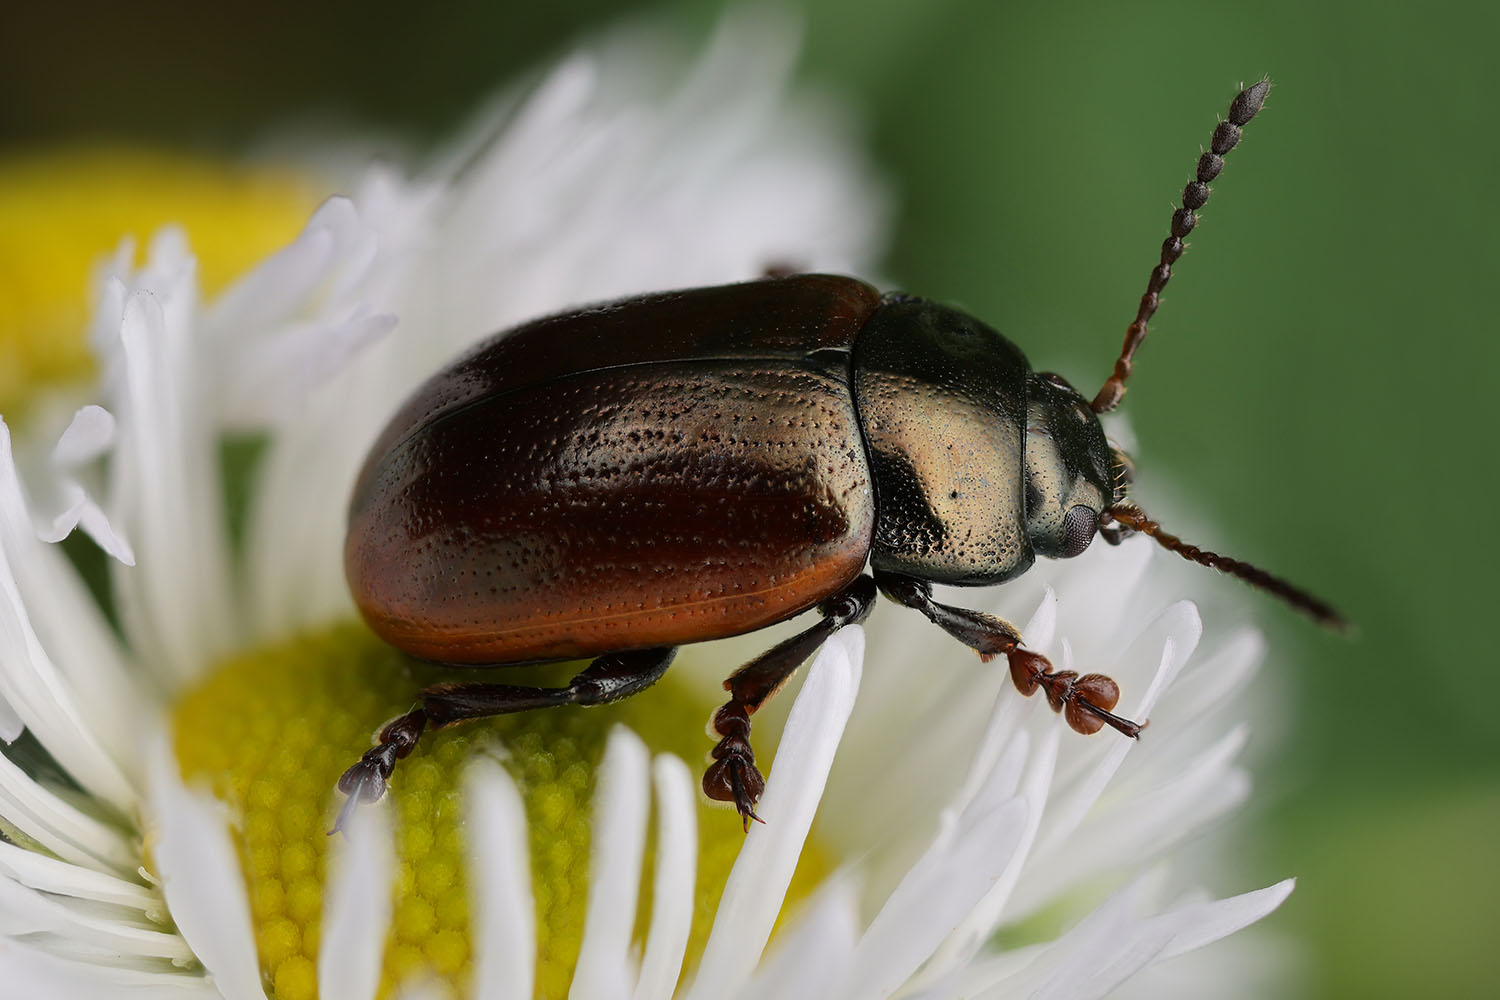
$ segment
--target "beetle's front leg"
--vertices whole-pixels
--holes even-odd
[[[1019,630],[1006,621],[982,612],[945,605],[931,599],[931,583],[897,574],[875,573],[875,579],[882,593],[897,603],[917,610],[950,634],[977,651],[985,662],[1000,654],[1006,655],[1014,685],[1026,697],[1041,687],[1054,711],[1062,711],[1070,727],[1086,735],[1099,731],[1106,723],[1128,737],[1137,738],[1144,726],[1109,712],[1119,700],[1119,688],[1111,678],[1100,674],[1079,675],[1073,671],[1054,672],[1048,658],[1024,648]]]
[[[743,666],[723,683],[732,698],[714,714],[711,727],[721,738],[711,754],[713,761],[703,776],[703,790],[710,799],[734,803],[747,830],[750,819],[761,820],[753,809],[766,786],[749,742],[750,715],[757,711],[814,652],[839,628],[866,620],[877,597],[875,580],[862,574],[843,590],[817,605],[823,619],[779,644]]]

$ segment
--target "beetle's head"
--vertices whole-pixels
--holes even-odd
[[[1027,382],[1027,427],[1025,447],[1025,521],[1027,534],[1035,553],[1054,558],[1069,558],[1083,553],[1098,530],[1101,515],[1116,499],[1116,457],[1088,400],[1057,374],[1030,373]]]

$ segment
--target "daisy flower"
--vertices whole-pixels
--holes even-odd
[[[701,801],[693,772],[718,680],[770,641],[765,634],[690,648],[653,691],[614,706],[518,715],[433,733],[399,771],[384,802],[359,811],[347,838],[328,839],[336,776],[435,673],[386,649],[354,621],[340,562],[347,486],[390,409],[429,371],[474,339],[539,313],[625,293],[754,277],[772,263],[867,274],[883,235],[884,199],[835,106],[788,85],[795,46],[785,23],[733,14],[697,58],[648,31],[620,36],[578,54],[488,111],[467,140],[412,176],[380,166],[316,211],[300,235],[209,301],[200,301],[196,256],[179,229],[157,233],[140,268],[129,245],[101,267],[89,340],[102,373],[98,397],[40,454],[0,424],[0,792],[0,971],[12,996],[330,998],[415,997],[1090,997],[1259,919],[1286,898],[1289,882],[1218,900],[1174,882],[1172,850],[1245,799],[1248,780],[1234,763],[1247,734],[1230,709],[1262,646],[1253,630],[1226,626],[1205,654],[1195,607],[1168,599],[1177,578],[1141,539],[1037,570],[987,597],[1062,667],[1103,664],[1121,682],[1130,716],[1153,719],[1149,740],[1081,736],[913,614],[890,607],[836,635],[757,727],[757,744],[777,748],[753,830]],[[80,528],[112,559],[106,585],[89,589],[55,542]]]

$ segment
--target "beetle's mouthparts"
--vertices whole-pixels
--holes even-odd
[[[1124,537],[1137,532],[1148,535],[1163,547],[1193,562],[1228,573],[1259,589],[1275,596],[1308,615],[1323,626],[1346,632],[1351,629],[1351,623],[1330,605],[1306,591],[1264,570],[1242,561],[1199,548],[1166,531],[1139,508],[1132,504],[1118,503],[1106,509],[1101,517],[1101,535],[1112,544],[1118,544]]]

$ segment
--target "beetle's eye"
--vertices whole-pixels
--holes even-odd
[[[1079,555],[1088,547],[1098,529],[1098,514],[1084,505],[1078,505],[1071,508],[1066,514],[1063,526],[1064,544],[1064,558],[1070,558]]]

